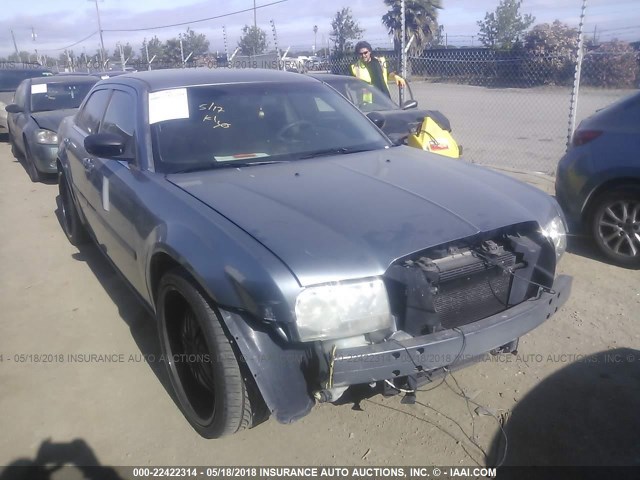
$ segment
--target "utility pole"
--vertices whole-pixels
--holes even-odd
[[[13,30],[11,30],[11,34],[13,41],[15,52],[18,59],[18,60],[22,60],[20,58],[19,52],[15,38],[15,36]]]
[[[313,28],[314,36],[314,46],[313,50],[315,55],[317,51],[317,38],[318,26],[316,25],[315,24]]]
[[[98,0],[94,0],[96,8],[99,31],[101,49],[100,54],[101,52],[101,60],[102,68],[104,68],[105,64],[105,53],[103,37],[103,31],[102,31],[100,15],[98,4]]]
[[[256,8],[256,1],[254,0],[253,3],[254,6],[253,7],[254,25],[254,30],[257,30],[257,25]]]
[[[37,35],[35,32],[33,27],[31,27],[32,32],[31,34],[33,43],[34,41],[34,46],[36,61],[38,63],[40,63],[37,47],[35,47],[35,43],[36,41]]]

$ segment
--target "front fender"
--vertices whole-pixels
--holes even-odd
[[[235,226],[210,223],[208,227],[197,230],[191,222],[163,223],[152,231],[147,240],[148,246],[144,265],[148,300],[154,310],[156,289],[162,269],[158,270],[158,261],[166,260],[183,268],[188,272],[216,305],[229,309],[247,312],[257,319],[284,324],[293,322],[293,305],[301,287],[293,275],[283,263],[259,243]]]

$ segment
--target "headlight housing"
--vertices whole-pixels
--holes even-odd
[[[36,142],[40,144],[47,144],[58,145],[58,137],[56,133],[52,131],[44,129],[41,129],[36,132]]]
[[[295,310],[298,335],[301,341],[313,341],[349,337],[391,328],[393,324],[393,319],[390,311],[387,290],[381,278],[373,278],[350,282],[340,282],[306,288],[297,296]]]
[[[557,260],[559,260],[566,250],[567,243],[566,234],[567,236],[567,231],[564,220],[559,216],[555,216],[542,230],[542,234],[552,242],[555,248],[556,256]]]

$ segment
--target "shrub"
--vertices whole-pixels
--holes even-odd
[[[523,47],[528,59],[525,68],[527,77],[531,78],[536,84],[557,85],[570,84],[573,78],[578,40],[578,30],[556,20],[551,24],[539,24],[526,34]]]
[[[582,80],[583,84],[592,86],[621,88],[622,87],[632,87],[636,85],[636,80],[638,77],[638,53],[626,42],[616,40],[604,43],[597,48],[585,54],[582,70]]]

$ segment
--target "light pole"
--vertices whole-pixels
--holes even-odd
[[[317,48],[317,35],[318,29],[317,25],[314,25],[313,29],[314,35],[314,55],[316,54]]]

